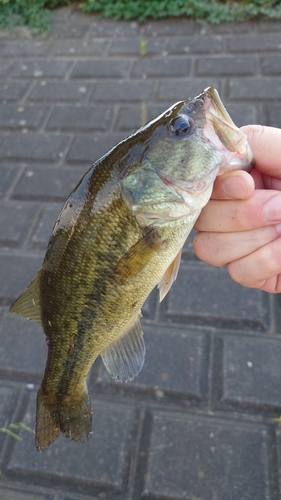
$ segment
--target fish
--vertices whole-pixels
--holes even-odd
[[[87,376],[96,358],[100,355],[109,374],[117,381],[124,383],[136,377],[144,365],[146,351],[141,323],[141,309],[150,292],[158,285],[161,302],[169,291],[178,274],[183,246],[201,211],[210,198],[215,178],[228,170],[252,168],[253,158],[246,136],[233,122],[225,108],[216,89],[208,87],[197,96],[176,103],[156,118],[119,143],[92,165],[69,196],[60,213],[52,231],[42,266],[31,283],[10,308],[11,312],[26,317],[42,326],[49,347],[44,375],[38,391],[35,436],[36,449],[43,452],[61,433],[76,442],[86,442],[92,433],[92,409],[87,387]]]

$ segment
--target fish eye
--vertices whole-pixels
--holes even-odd
[[[189,118],[186,116],[178,116],[178,117],[174,119],[171,123],[171,129],[174,134],[178,136],[182,136],[185,135],[190,132],[193,128],[193,120]]]

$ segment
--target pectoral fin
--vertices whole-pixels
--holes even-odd
[[[174,260],[173,261],[167,269],[162,279],[158,285],[159,291],[159,301],[161,302],[167,294],[169,291],[174,281],[176,280],[180,265],[182,250],[183,249],[181,249]]]
[[[41,269],[30,284],[25,290],[12,305],[10,308],[11,312],[25,317],[30,320],[35,322],[42,326],[41,313],[40,285],[41,277]]]
[[[109,345],[101,354],[105,366],[110,375],[117,381],[124,382],[131,380],[138,375],[144,364],[146,350],[143,338],[142,328],[138,317],[137,319],[130,329],[120,338]]]
[[[124,256],[118,262],[114,271],[114,277],[119,284],[127,282],[136,277],[147,264],[162,245],[162,241],[155,228],[148,228],[144,236],[126,252]]]

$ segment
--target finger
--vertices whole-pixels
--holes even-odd
[[[215,181],[211,198],[217,200],[240,199],[246,199],[253,195],[255,185],[252,177],[246,172],[241,170],[237,170],[226,173],[221,176],[217,177]]]
[[[253,178],[256,190],[257,189],[272,189],[281,191],[281,178],[278,178],[263,174],[256,169],[251,170],[251,175]],[[280,161],[280,176],[281,174],[281,159]]]
[[[264,184],[267,189],[272,189],[281,191],[281,178],[279,178],[280,179],[270,176],[264,174],[263,177]],[[280,177],[281,177],[281,157],[280,159]]]
[[[279,238],[280,238],[281,228],[274,226],[269,226],[249,231],[225,233],[199,232],[195,237],[193,243],[195,253],[197,257],[205,262],[215,266],[222,266],[253,253],[261,247]]]
[[[267,127],[259,125],[249,125],[241,128],[245,134],[246,133],[248,141],[253,153],[255,160],[255,167],[261,172],[277,178],[281,178],[281,169],[280,171],[281,163],[281,129],[271,127]]]
[[[272,224],[281,222],[281,194],[279,191],[267,190],[255,190],[250,199],[234,201],[235,200],[224,201],[210,200],[208,204],[202,211],[195,225],[195,229],[199,231],[218,232],[228,232],[249,230],[267,226]]]
[[[266,280],[269,280],[281,273],[281,237],[260,248],[250,255],[232,262],[228,266],[228,271],[233,280],[247,287],[262,288],[265,284]]]
[[[279,274],[261,282],[260,286],[258,286],[258,288],[266,292],[271,293],[280,293],[281,291],[281,274]]]

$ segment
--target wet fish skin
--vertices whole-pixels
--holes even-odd
[[[36,446],[39,452],[45,450],[60,433],[78,442],[85,442],[91,434],[92,412],[85,379],[96,357],[101,354],[106,368],[116,380],[127,381],[138,374],[144,364],[145,348],[139,318],[142,305],[153,288],[160,283],[160,299],[165,296],[177,275],[182,247],[198,216],[211,195],[213,182],[220,168],[247,168],[252,158],[244,134],[236,128],[224,109],[214,89],[207,89],[196,98],[179,102],[157,118],[120,143],[94,164],[81,180],[64,205],[53,230],[42,267],[31,284],[12,306],[11,310],[41,324],[48,340],[48,356],[44,376],[37,395]]]

